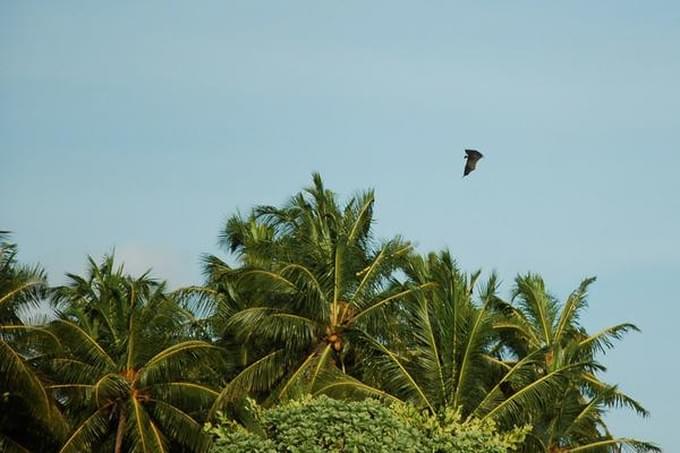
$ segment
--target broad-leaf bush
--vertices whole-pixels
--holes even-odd
[[[217,424],[208,424],[206,430],[213,434],[215,442],[211,453],[254,452],[385,452],[502,453],[512,450],[522,443],[527,428],[518,428],[506,433],[499,433],[492,421],[471,420],[463,422],[458,412],[451,410],[438,417],[419,411],[411,405],[399,404],[386,405],[377,400],[371,399],[360,401],[341,401],[322,396],[314,399],[309,398],[285,403],[270,409],[263,409],[251,400],[247,405],[252,419],[246,428],[221,415]]]

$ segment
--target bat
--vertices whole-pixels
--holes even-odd
[[[478,160],[482,158],[483,154],[476,150],[472,149],[465,149],[466,157],[465,155],[466,163],[463,176],[467,176],[471,171],[475,170]]]

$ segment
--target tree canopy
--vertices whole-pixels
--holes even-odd
[[[576,452],[661,451],[655,444],[612,434],[604,417],[611,408],[627,408],[642,417],[649,415],[643,405],[604,378],[603,356],[627,333],[639,331],[633,323],[621,323],[590,333],[581,324],[594,278],[585,278],[564,302],[554,297],[539,274],[517,275],[509,299],[502,296],[497,275],[463,271],[448,249],[421,254],[403,237],[375,238],[374,191],[360,192],[342,202],[315,173],[311,186],[290,198],[283,206],[256,206],[246,215],[232,215],[218,234],[224,253],[204,255],[204,283],[171,291],[148,273],[132,276],[110,255],[98,260],[89,256],[85,275],[67,274],[67,284],[51,288],[42,267],[21,265],[8,232],[0,232],[0,449],[4,451],[84,452],[89,451],[139,452],[270,451],[383,451],[501,452],[512,448],[525,452]],[[51,312],[45,316],[44,303],[50,303]]]

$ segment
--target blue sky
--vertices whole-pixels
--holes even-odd
[[[320,171],[328,186],[344,196],[369,187],[377,189],[376,232],[383,237],[399,234],[417,243],[422,252],[449,246],[464,269],[498,270],[508,296],[514,275],[531,270],[542,273],[555,294],[563,298],[585,276],[598,275],[584,323],[591,331],[624,321],[636,322],[644,333],[630,335],[603,360],[609,367],[608,379],[646,404],[653,416],[643,421],[624,411],[609,418],[614,432],[677,446],[676,412],[680,399],[676,324],[680,311],[675,281],[680,272],[680,3],[668,1],[519,2],[216,2],[43,2],[21,1],[0,4],[0,229],[12,229],[23,261],[43,263],[53,283],[62,282],[64,272],[82,272],[87,253],[100,256],[114,247],[134,273],[150,267],[174,286],[201,282],[200,254],[219,253],[216,236],[227,216],[259,204],[279,204],[311,181],[311,172]],[[476,172],[462,180],[463,148],[478,147],[485,155]]]

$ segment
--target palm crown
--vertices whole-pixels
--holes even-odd
[[[38,367],[42,359],[56,348],[56,339],[40,326],[27,323],[22,320],[21,314],[26,314],[28,309],[37,307],[47,288],[46,275],[40,267],[21,266],[16,262],[17,246],[8,241],[9,233],[0,230],[0,451],[50,448],[62,440],[69,427],[56,402],[43,387],[44,377]]]
[[[384,324],[385,314],[390,305],[412,293],[414,289],[396,289],[392,284],[395,270],[402,266],[412,247],[398,237],[376,245],[371,236],[371,227],[374,198],[372,192],[356,195],[341,209],[334,194],[324,188],[319,176],[315,175],[314,186],[294,197],[284,208],[258,207],[247,220],[235,215],[228,221],[221,241],[240,257],[242,267],[233,269],[215,257],[208,257],[209,292],[198,290],[201,294],[215,297],[215,291],[223,296],[219,301],[230,308],[216,310],[228,319],[224,326],[252,350],[261,350],[262,356],[250,364],[226,386],[216,403],[217,407],[245,390],[260,390],[277,385],[276,398],[286,398],[293,391],[318,389],[317,378],[329,375],[333,368],[344,370],[356,362],[358,352],[353,346],[353,340],[362,329],[373,330]]]
[[[144,275],[136,279],[124,274],[122,268],[114,269],[113,257],[109,256],[99,265],[90,259],[88,277],[69,275],[70,284],[54,289],[53,301],[59,310],[59,317],[49,324],[49,329],[63,345],[63,352],[50,362],[54,383],[48,387],[58,399],[70,406],[75,426],[60,451],[84,451],[96,448],[149,452],[168,451],[195,447],[201,443],[200,411],[214,399],[216,392],[200,380],[203,371],[209,371],[210,360],[196,360],[209,357],[218,349],[206,342],[185,339],[182,330],[188,317],[165,292],[165,287]]]

